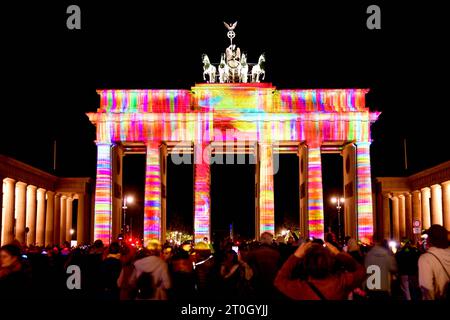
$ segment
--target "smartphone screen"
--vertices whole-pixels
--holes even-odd
[[[232,250],[235,251],[238,255],[239,251],[239,247],[237,246],[232,246]]]

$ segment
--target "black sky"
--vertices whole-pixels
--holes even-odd
[[[256,2],[216,2],[221,5],[217,9],[213,2],[128,1],[122,3],[109,1],[41,1],[29,3],[17,2],[2,7],[4,25],[2,35],[2,99],[0,152],[51,172],[53,140],[58,141],[58,161],[57,174],[63,176],[95,176],[96,155],[95,130],[83,113],[97,110],[99,102],[95,90],[101,88],[189,88],[201,80],[201,54],[206,53],[216,61],[228,42],[222,21],[238,21],[235,42],[248,54],[250,61],[256,61],[260,53],[265,52],[267,77],[277,88],[334,88],[361,87],[371,89],[367,102],[371,110],[383,112],[378,121],[372,128],[372,176],[386,176],[410,174],[450,159],[448,119],[446,115],[449,67],[448,24],[442,2],[414,3],[410,1],[297,1]],[[71,4],[79,4],[82,12],[82,30],[75,31],[66,29],[66,7]],[[382,30],[366,29],[366,7],[371,4],[379,4],[382,11]],[[405,171],[403,165],[403,141],[407,138],[409,169]]]

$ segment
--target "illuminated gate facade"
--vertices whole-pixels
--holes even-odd
[[[254,153],[256,161],[255,191],[256,213],[255,233],[257,237],[264,231],[274,233],[274,160],[279,153],[296,153],[299,159],[300,229],[302,236],[324,238],[324,222],[321,153],[340,153],[343,157],[344,172],[345,222],[345,234],[355,237],[364,242],[370,242],[374,231],[370,161],[370,126],[377,118],[380,113],[370,111],[365,105],[366,89],[320,89],[278,90],[269,83],[206,83],[197,85],[188,90],[97,90],[100,97],[100,107],[97,112],[87,114],[90,120],[97,128],[97,146],[98,150],[95,201],[94,238],[108,243],[120,234],[122,199],[122,156],[128,152],[141,152],[146,154],[144,229],[144,241],[151,239],[165,240],[166,218],[166,161],[183,159],[183,154],[189,153],[194,154],[194,229],[195,242],[206,237],[210,238],[210,163],[227,150],[233,150],[237,153]]]

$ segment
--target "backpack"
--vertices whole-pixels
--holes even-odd
[[[155,293],[155,288],[153,276],[151,272],[142,272],[140,276],[138,278],[136,282],[136,286],[137,294],[136,298],[142,300],[147,300],[153,298],[153,297]]]

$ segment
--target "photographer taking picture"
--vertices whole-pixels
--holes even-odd
[[[330,243],[321,244],[314,242],[306,242],[301,245],[294,254],[290,256],[276,276],[274,283],[276,288],[289,298],[296,300],[344,300],[353,289],[359,286],[365,277],[365,271],[362,265],[361,265],[348,254],[340,251]],[[304,273],[304,279],[294,278],[292,277],[294,270],[300,264],[302,264]],[[336,268],[338,264],[340,268]]]

